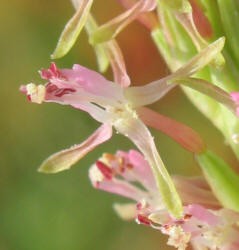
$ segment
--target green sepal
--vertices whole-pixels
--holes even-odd
[[[82,1],[82,3],[74,15],[68,22],[65,27],[60,37],[55,50],[51,56],[52,59],[55,59],[60,58],[67,54],[70,49],[71,49],[79,35],[81,31],[84,26],[91,8],[93,1],[94,0],[84,0],[86,1]]]

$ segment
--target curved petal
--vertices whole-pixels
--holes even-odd
[[[174,83],[177,79],[189,77],[201,69],[212,61],[220,53],[224,46],[225,40],[226,38],[222,37],[220,38],[203,49],[180,68],[172,74],[163,78],[159,80],[154,81],[146,85],[142,86],[137,86],[125,89],[125,94],[134,106],[143,106],[151,104],[157,101],[161,98],[170,90],[175,86]]]
[[[110,40],[116,37],[124,28],[141,14],[141,13],[153,10],[156,6],[156,1],[152,0],[141,0],[139,1],[138,1],[127,10],[125,12],[114,18],[105,24],[99,27],[90,37],[90,43],[94,45],[95,44],[105,42]]]
[[[121,219],[126,220],[131,220],[135,218],[137,214],[136,205],[135,203],[129,203],[123,204],[119,203],[115,203],[114,205],[113,203],[113,207],[116,212]]]
[[[83,0],[79,2],[79,5],[77,10],[73,17],[72,17],[66,25],[60,37],[56,48],[51,57],[53,59],[59,58],[67,54],[70,49],[71,49],[80,33],[87,19],[90,10],[93,3],[93,0]]]
[[[187,126],[170,118],[160,114],[148,108],[142,107],[137,110],[138,112],[139,117],[143,120],[144,123],[152,127],[161,131],[169,136],[174,140],[177,142],[186,149],[195,153],[199,153],[203,151],[205,149],[205,145],[202,139],[194,130]]]
[[[138,21],[150,30],[152,30],[158,26],[159,26],[159,22],[155,13],[151,12],[145,12],[141,14],[137,17],[137,19]],[[126,8],[128,9],[132,7],[137,1],[138,0],[118,0],[118,2]]]
[[[72,105],[73,107],[84,111],[91,115],[95,120],[101,123],[110,123],[112,120],[112,116],[107,112],[103,109],[96,105],[88,102],[79,102],[78,104],[74,104]]]
[[[105,43],[104,44],[105,51],[109,60],[113,73],[114,77],[114,81],[122,87],[126,87],[130,85],[130,79],[127,73],[125,63],[124,58],[122,54],[121,50],[117,42],[114,39]]]
[[[182,206],[181,201],[170,177],[158,153],[152,136],[147,128],[138,118],[132,117],[128,117],[128,119],[121,119],[117,122],[114,125],[117,130],[124,135],[130,138],[133,143],[137,146],[144,155],[146,159],[149,163],[153,172],[156,183],[162,198],[164,204],[172,215],[177,218],[181,216],[182,210]]]
[[[71,147],[68,149],[63,150],[52,155],[43,162],[38,171],[40,172],[49,173],[55,173],[68,169],[74,164],[78,161],[90,151],[94,149],[95,147],[111,138],[112,134],[112,127],[108,124],[103,124],[89,137],[82,143]]]

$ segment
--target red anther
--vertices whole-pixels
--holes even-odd
[[[102,162],[98,160],[95,163],[98,169],[106,179],[111,180],[113,175],[113,173],[112,169],[107,166],[107,165]]]
[[[46,88],[46,92],[51,93],[54,91],[58,90],[58,87],[55,85],[49,82],[48,83],[47,82],[45,86]]]
[[[46,69],[42,68],[40,71],[41,78],[43,79],[47,79],[51,78],[51,74],[48,69]]]
[[[145,216],[141,214],[138,214],[137,217],[137,221],[142,224],[146,225],[150,225],[152,223],[150,219],[149,219]]]
[[[48,70],[49,70],[54,77],[58,77],[59,75],[59,71],[55,63],[53,62],[51,62]]]
[[[29,102],[31,102],[31,96],[27,94],[26,97]]]
[[[62,97],[63,95],[68,94],[72,92],[75,92],[77,90],[69,88],[65,88],[63,89],[58,89],[55,93],[54,95],[58,97]]]
[[[66,79],[66,77],[62,75],[60,71],[57,67],[54,62],[51,62],[49,68],[47,69],[42,68],[40,71],[40,74],[43,79],[49,79],[53,77],[57,78]]]

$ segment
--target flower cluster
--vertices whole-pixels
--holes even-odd
[[[220,204],[214,196],[205,180],[201,177],[188,178],[180,176],[172,176],[173,180],[183,202],[183,214],[180,219],[176,219],[170,215],[162,202],[161,198],[157,191],[156,185],[150,167],[145,159],[138,151],[130,150],[129,152],[117,151],[115,155],[106,153],[93,164],[89,170],[89,176],[93,186],[98,189],[117,194],[133,200],[135,203],[118,204],[114,204],[114,208],[120,217],[126,220],[135,219],[137,223],[150,226],[169,236],[168,244],[182,250],[186,249],[189,243],[200,249],[217,249],[230,250],[239,248],[239,241],[238,237],[239,229],[237,225],[239,218],[239,214],[231,210],[222,208]]]
[[[54,59],[64,56],[73,46],[83,27],[85,28],[96,54],[99,69],[103,74],[110,64],[113,72],[114,81],[107,80],[100,74],[77,64],[73,65],[72,69],[58,69],[54,62],[46,69],[40,69],[40,75],[47,83],[38,86],[33,83],[21,86],[20,91],[26,94],[28,100],[35,103],[52,102],[71,106],[86,112],[102,125],[82,143],[61,151],[52,155],[42,163],[38,171],[46,173],[55,173],[68,169],[95,147],[111,138],[113,129],[130,139],[140,151],[132,150],[128,152],[119,151],[114,155],[106,153],[90,167],[89,176],[94,187],[124,196],[135,202],[127,204],[115,204],[114,208],[123,219],[135,219],[139,223],[151,226],[169,236],[168,244],[182,250],[190,243],[195,249],[232,250],[239,248],[238,232],[239,208],[239,177],[219,156],[208,150],[206,144],[194,130],[145,106],[155,103],[177,85],[182,86],[184,91],[196,105],[222,132],[239,159],[239,120],[239,95],[237,83],[238,72],[236,63],[239,57],[238,46],[229,34],[233,34],[235,25],[228,25],[228,19],[234,23],[238,20],[239,11],[235,11],[236,15],[229,16],[224,7],[239,9],[239,5],[231,0],[226,1],[192,0],[118,0],[128,10],[99,27],[90,12],[94,0],[72,0],[76,12],[65,26],[52,57]],[[172,73],[163,78],[141,86],[130,86],[131,82],[126,70],[123,56],[115,38],[132,20],[137,20],[149,29],[153,39]],[[168,135],[183,147],[192,152],[206,178],[199,177],[191,178],[179,176],[170,176],[156,148],[153,137],[147,126],[157,129]],[[218,28],[222,23],[230,31],[225,34]],[[228,44],[222,53],[226,37]],[[218,19],[219,12],[222,17]]]

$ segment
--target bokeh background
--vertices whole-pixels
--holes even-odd
[[[1,2],[0,15],[0,70],[1,74],[0,97],[1,120],[0,125],[0,250],[137,250],[146,250],[173,249],[165,245],[166,239],[158,232],[144,226],[139,226],[134,222],[124,222],[113,212],[112,205],[114,201],[126,201],[119,197],[93,189],[88,179],[88,167],[104,152],[115,152],[118,148],[126,150],[134,146],[126,139],[116,133],[112,140],[99,147],[88,155],[70,170],[54,175],[47,175],[41,174],[36,171],[41,162],[50,154],[83,140],[99,125],[86,114],[70,107],[53,104],[36,105],[28,103],[25,98],[18,90],[20,84],[31,82],[42,83],[37,72],[41,67],[47,67],[50,61],[49,56],[52,52],[63,27],[74,12],[69,0],[34,0],[12,0]],[[168,74],[168,70],[150,39],[150,34],[146,29],[135,22],[125,29],[118,39],[124,54],[129,74],[133,84],[144,84]],[[220,134],[190,103],[179,88],[175,88],[169,95],[153,107],[160,112],[187,124],[199,132],[208,145],[234,167],[235,159]],[[159,132],[153,131],[161,155],[170,173],[190,175],[201,174],[193,159],[193,155],[180,147],[169,138]],[[73,63],[79,63],[96,70],[96,62],[92,48],[88,44],[86,35],[83,31],[80,38],[68,55],[56,62],[59,67],[71,67]],[[124,10],[116,1],[108,0],[95,0],[93,11],[99,23],[103,23]],[[106,73],[107,78],[112,79],[112,75],[110,71]]]

